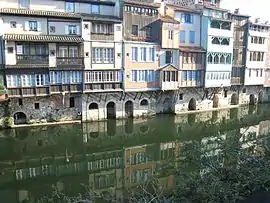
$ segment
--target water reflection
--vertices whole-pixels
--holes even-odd
[[[158,181],[159,186],[165,190],[171,188],[176,184],[174,176],[176,170],[187,171],[196,171],[203,174],[212,169],[205,165],[205,160],[210,158],[222,166],[229,163],[223,156],[227,152],[222,151],[220,141],[231,143],[236,140],[240,147],[252,153],[265,153],[261,146],[269,144],[269,138],[265,136],[270,133],[270,111],[269,106],[264,105],[252,110],[257,112],[251,114],[250,107],[220,111],[207,112],[199,114],[193,114],[178,116],[161,116],[146,120],[109,120],[105,122],[87,123],[80,125],[68,125],[40,127],[2,131],[0,137],[0,202],[37,202],[47,195],[53,195],[54,188],[71,196],[83,193],[89,188],[99,194],[110,196],[122,201],[127,191],[155,177]],[[236,164],[240,161],[236,157],[229,161]]]

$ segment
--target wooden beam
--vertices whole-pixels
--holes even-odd
[[[149,100],[150,99],[151,99],[154,93],[154,92],[153,90],[150,94]]]
[[[135,101],[139,93],[137,92],[134,98]]]
[[[139,99],[140,101],[141,99],[144,94],[145,93],[141,93]]]

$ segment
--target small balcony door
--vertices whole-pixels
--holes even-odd
[[[74,46],[70,46],[72,47],[69,47],[69,57],[72,57],[70,58],[74,57],[78,57],[78,47]]]
[[[68,47],[64,46],[60,46],[58,50],[58,57],[59,57],[63,58],[61,57],[65,58],[63,57],[68,57]]]

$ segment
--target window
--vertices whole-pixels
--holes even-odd
[[[35,82],[36,86],[41,86],[45,85],[45,75],[41,74],[37,74],[35,77]]]
[[[71,108],[75,107],[75,98],[74,97],[70,97],[69,100],[69,107]]]
[[[149,61],[155,61],[155,49],[153,48],[149,48]]]
[[[86,83],[97,82],[118,82],[122,80],[122,78],[121,71],[87,71],[89,72],[85,72],[85,81]]]
[[[231,55],[233,54],[225,53],[209,52],[207,55],[207,62],[210,64],[230,64],[232,63],[231,59]]]
[[[132,33],[131,34],[135,36],[138,36],[138,25],[132,25]]]
[[[214,5],[216,4],[216,0],[211,0],[211,4]]]
[[[24,8],[25,9],[29,8],[30,2],[30,0],[19,0],[19,4],[20,8]]]
[[[93,22],[92,27],[91,33],[98,34],[113,34],[114,30],[113,25],[111,24],[98,24],[94,23]]]
[[[7,87],[18,87],[19,85],[19,79],[17,75],[7,75],[6,77],[7,83]]]
[[[190,31],[189,34],[189,42],[190,44],[194,44],[195,42],[195,31]]]
[[[77,26],[75,25],[68,25],[68,34],[71,35],[76,35],[77,33]]]
[[[171,39],[172,41],[173,37],[173,30],[168,30],[168,39]]]
[[[16,25],[16,21],[11,21],[10,24],[11,29],[12,28],[16,28],[17,26]]]
[[[155,81],[155,71],[153,70],[132,70],[132,76],[131,78],[132,82],[151,82]]]
[[[94,5],[90,5],[90,10],[91,8],[90,12],[94,14],[99,14],[100,12],[100,5],[96,5],[92,4]]]
[[[75,83],[80,83],[82,80],[82,73],[79,71],[71,71],[70,70],[69,75],[70,84]]]
[[[136,47],[132,47],[132,59],[133,61],[137,61],[138,59],[138,48]]]
[[[180,43],[185,43],[185,38],[186,34],[185,36],[186,32],[182,30],[180,32]]]
[[[55,33],[55,26],[50,26],[50,33]]]
[[[172,63],[172,52],[170,51],[166,51],[165,54],[165,62],[166,64],[171,63]]]
[[[74,13],[75,11],[75,3],[73,2],[66,2],[65,8],[66,12],[69,12]]]
[[[38,25],[37,21],[29,21],[29,31],[38,31]]]
[[[23,100],[22,99],[18,99],[18,104],[19,106],[23,106]]]
[[[114,49],[112,48],[92,48],[92,62],[95,63],[114,63]]]
[[[179,96],[179,100],[183,100],[183,95],[184,97],[183,93],[180,93]]]
[[[12,47],[7,47],[8,54],[9,52],[10,54],[14,52],[14,48]]]
[[[151,28],[150,26],[146,26],[145,30],[146,36],[146,38],[151,38],[152,37],[152,33]]]
[[[84,24],[84,29],[89,29],[89,25],[88,24]]]
[[[32,86],[32,75],[28,75],[25,74],[21,75],[21,86],[23,87],[27,87]]]
[[[146,61],[146,48],[142,47],[141,49],[140,47],[140,52],[141,52],[140,54],[141,58],[140,56],[140,61]]]
[[[36,110],[40,108],[40,107],[39,103],[34,103],[34,109],[36,109]]]
[[[181,15],[181,21],[182,23],[186,23],[193,24],[194,18],[194,16],[190,14],[184,13]]]
[[[50,84],[60,84],[62,82],[61,73],[62,72],[51,71],[50,74]]]

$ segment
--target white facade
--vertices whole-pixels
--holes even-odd
[[[251,26],[249,30],[247,55],[246,61],[245,80],[245,85],[264,85],[265,72],[266,64],[268,49],[268,39],[269,33],[268,31],[259,29],[255,30],[253,26],[261,27],[259,26],[261,25],[255,25],[251,24]],[[264,24],[260,26],[265,26]]]

